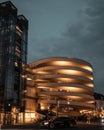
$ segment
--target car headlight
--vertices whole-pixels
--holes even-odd
[[[101,122],[104,123],[104,119],[102,117]]]
[[[48,125],[49,124],[48,120],[47,122],[44,122],[44,125]]]

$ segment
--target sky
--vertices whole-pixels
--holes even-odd
[[[82,59],[88,62],[93,66],[94,72],[94,85],[95,83],[94,91],[99,93],[104,94],[104,0],[11,0],[18,10],[18,14],[22,14],[29,20],[28,41],[28,63],[30,63],[44,58],[53,57],[62,57],[77,58]],[[5,0],[0,0],[0,2],[3,2],[7,0]]]

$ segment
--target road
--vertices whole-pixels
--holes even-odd
[[[104,125],[79,125],[74,128],[71,129],[73,130],[104,130]]]
[[[56,128],[52,130],[104,130],[104,124],[78,124],[77,126],[69,128]],[[18,130],[22,129],[27,130],[51,130],[49,129],[41,128],[41,129],[37,126],[33,124],[29,124],[31,125],[23,125],[25,126],[21,125],[13,127],[6,127],[0,129],[2,130]]]

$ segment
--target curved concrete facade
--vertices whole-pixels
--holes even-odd
[[[28,86],[30,86],[36,89],[36,93],[34,95],[38,96],[38,103],[40,104],[41,108],[48,108],[49,106],[53,106],[53,107],[57,106],[59,107],[61,112],[63,111],[67,111],[68,107],[73,110],[85,110],[94,109],[94,104],[93,106],[94,101],[93,92],[94,94],[93,87],[94,89],[93,74],[93,70],[92,65],[87,62],[83,60],[74,58],[58,57],[54,57],[52,58],[48,58],[40,60],[36,62],[30,63],[26,69],[30,74],[28,74],[28,78],[32,79],[28,81]]]

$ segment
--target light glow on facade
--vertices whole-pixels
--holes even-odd
[[[57,106],[57,101],[59,101],[59,105],[60,111],[61,113],[65,113],[64,112],[62,108],[66,107],[67,108],[69,104],[66,102],[70,101],[70,109],[71,107],[73,111],[75,110],[79,111],[84,109],[87,110],[93,110],[94,108],[94,99],[93,94],[94,92],[93,87],[94,89],[93,76],[93,69],[91,65],[87,62],[83,60],[73,58],[57,57],[55,58],[51,58],[43,59],[33,63],[28,64],[28,66],[26,69],[28,77],[26,78],[30,78],[30,76],[32,80],[32,84],[30,80],[29,83],[27,87],[31,86],[32,88],[36,90],[36,92],[34,95],[34,100],[37,96],[38,100],[37,104],[38,103],[40,107],[40,109],[49,109],[49,106],[53,105],[54,107]],[[57,107],[56,110],[57,112]]]

